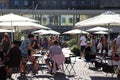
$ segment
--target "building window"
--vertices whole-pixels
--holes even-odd
[[[25,0],[24,3],[25,6],[28,6],[28,0]]]
[[[73,15],[61,15],[61,25],[64,26],[73,26]]]
[[[43,1],[43,5],[46,6],[47,5],[47,1]]]
[[[76,2],[74,1],[72,1],[71,4],[72,6],[76,6]]]
[[[95,2],[92,0],[91,0],[90,5],[93,6],[95,5]]]
[[[66,6],[67,2],[66,4],[66,1],[63,1],[62,4],[62,6]]]
[[[4,9],[5,8],[5,4],[4,3],[0,3],[0,9]]]
[[[80,15],[80,21],[82,21],[88,19],[90,15]]]
[[[49,16],[49,22],[52,23],[53,21],[53,16]]]
[[[85,2],[86,1],[82,0],[80,3],[81,6],[85,6]]]
[[[69,18],[69,23],[73,23],[73,18]]]
[[[45,15],[47,14],[43,15],[42,14],[41,22],[42,20],[41,24],[44,25],[48,25],[50,23],[49,20],[49,15]]]
[[[17,0],[15,0],[14,3],[15,6],[18,6],[19,5],[19,1]]]
[[[57,2],[55,1],[53,1],[52,4],[54,6],[56,6]]]
[[[61,22],[62,24],[66,23],[66,18],[62,17]]]

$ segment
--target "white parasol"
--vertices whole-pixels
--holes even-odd
[[[110,34],[108,32],[102,31],[97,31],[99,32],[94,32],[94,34]]]
[[[63,33],[64,34],[78,34],[82,33],[87,34],[88,32],[78,29],[72,29],[74,30],[70,30]]]

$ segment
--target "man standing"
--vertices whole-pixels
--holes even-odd
[[[34,41],[34,35],[33,34],[29,34],[27,38],[22,42],[20,47],[22,59],[21,58],[20,68],[21,74],[25,74],[26,72],[26,66],[25,66],[27,61],[28,55],[28,49],[31,50],[32,50],[32,46],[30,46],[30,44],[32,41],[33,39]]]
[[[79,58],[80,60],[82,56],[83,58],[85,56],[85,52],[86,42],[87,40],[84,34],[82,32],[80,39],[78,43],[78,46],[80,46],[80,52],[81,50],[80,54],[80,58]]]

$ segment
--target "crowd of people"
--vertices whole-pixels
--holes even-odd
[[[117,69],[118,75],[119,78],[120,76],[120,53],[119,55],[120,51],[120,32],[118,36],[119,37],[112,39],[110,42],[109,39],[106,38],[103,34],[101,35],[99,40],[93,35],[89,34],[85,35],[86,34],[81,34],[81,36],[78,42],[78,46],[79,46],[81,50],[80,51],[80,59],[83,58],[87,60],[91,60],[89,59],[93,57],[90,55],[98,53],[104,54],[104,56],[110,56],[111,58],[110,62],[109,60],[108,62],[108,66],[112,61],[112,66],[113,64],[118,65],[118,71]],[[95,59],[95,56],[94,57]]]
[[[60,57],[59,60],[59,61],[63,61],[61,63],[65,61],[65,58],[62,52],[62,49],[60,45],[60,40],[58,35],[51,36],[42,38],[37,37],[32,34],[28,34],[28,35],[24,40],[20,41],[16,41],[16,40],[12,42],[10,39],[9,35],[6,33],[5,32],[3,39],[1,40],[0,47],[0,77],[2,80],[6,80],[7,78],[11,78],[11,76],[13,72],[13,68],[15,67],[20,68],[19,70],[21,74],[21,75],[25,75],[27,73],[26,68],[26,64],[28,60],[33,64],[34,72],[34,74],[37,74],[38,72],[38,65],[37,58],[31,55],[35,54],[41,50],[45,50],[49,52],[49,53],[45,54],[47,55],[47,58],[45,60],[46,66],[47,64],[49,69],[52,74],[53,67],[56,66],[55,68],[57,69],[59,64],[56,59],[55,56]],[[120,33],[117,38],[113,39],[111,42],[107,40],[107,38],[103,35],[102,34],[99,40],[93,35],[89,34],[85,35],[86,34],[81,34],[80,39],[78,42],[78,46],[79,46],[81,50],[80,51],[80,59],[83,58],[89,59],[87,58],[89,57],[85,56],[91,53],[108,53],[109,57],[110,55],[113,61],[117,61],[117,64],[119,68],[118,72],[118,76],[120,76],[120,55],[119,55],[115,53],[118,51],[120,51]],[[117,55],[117,59],[116,56],[116,54]],[[53,63],[56,62],[55,64]],[[109,47],[108,45],[109,43]],[[2,72],[4,73],[1,73]]]
[[[28,35],[25,39],[21,41],[18,41],[14,40],[13,43],[10,39],[9,34],[5,33],[3,39],[1,40],[0,47],[0,80],[6,80],[8,77],[10,80],[13,72],[13,68],[19,68],[19,70],[21,74],[21,75],[25,75],[27,72],[26,68],[26,64],[28,60],[33,64],[34,72],[32,73],[37,74],[38,72],[38,65],[37,58],[32,55],[35,54],[41,50],[41,49],[44,50],[49,50],[50,54],[49,53],[47,53],[48,57],[45,61],[48,66],[50,66],[50,68],[52,68],[50,64],[52,64],[51,60],[53,55],[55,54],[53,53],[58,54],[60,54],[58,53],[62,54],[62,49],[59,45],[59,37],[56,35],[48,37],[40,38],[36,37],[32,34],[28,34]],[[54,45],[54,49],[58,49],[56,50],[51,50]],[[51,54],[52,54],[51,58],[50,55]],[[49,61],[48,59],[49,58]]]
[[[105,51],[108,52],[108,44],[110,43],[108,41],[107,38],[105,37],[105,35],[101,35],[99,39],[96,38],[97,37],[91,34],[87,34],[85,35],[85,34],[81,34],[79,41],[78,41],[78,44],[77,44],[80,47],[81,51],[80,51],[80,60],[82,56],[84,59],[85,55],[90,52],[91,53],[92,52],[93,53],[99,52],[100,53],[104,52],[104,49]],[[86,53],[86,54],[85,54]]]

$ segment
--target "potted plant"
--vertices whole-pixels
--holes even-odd
[[[76,56],[80,56],[80,48],[76,45],[75,45],[71,47],[71,52],[73,52]]]

